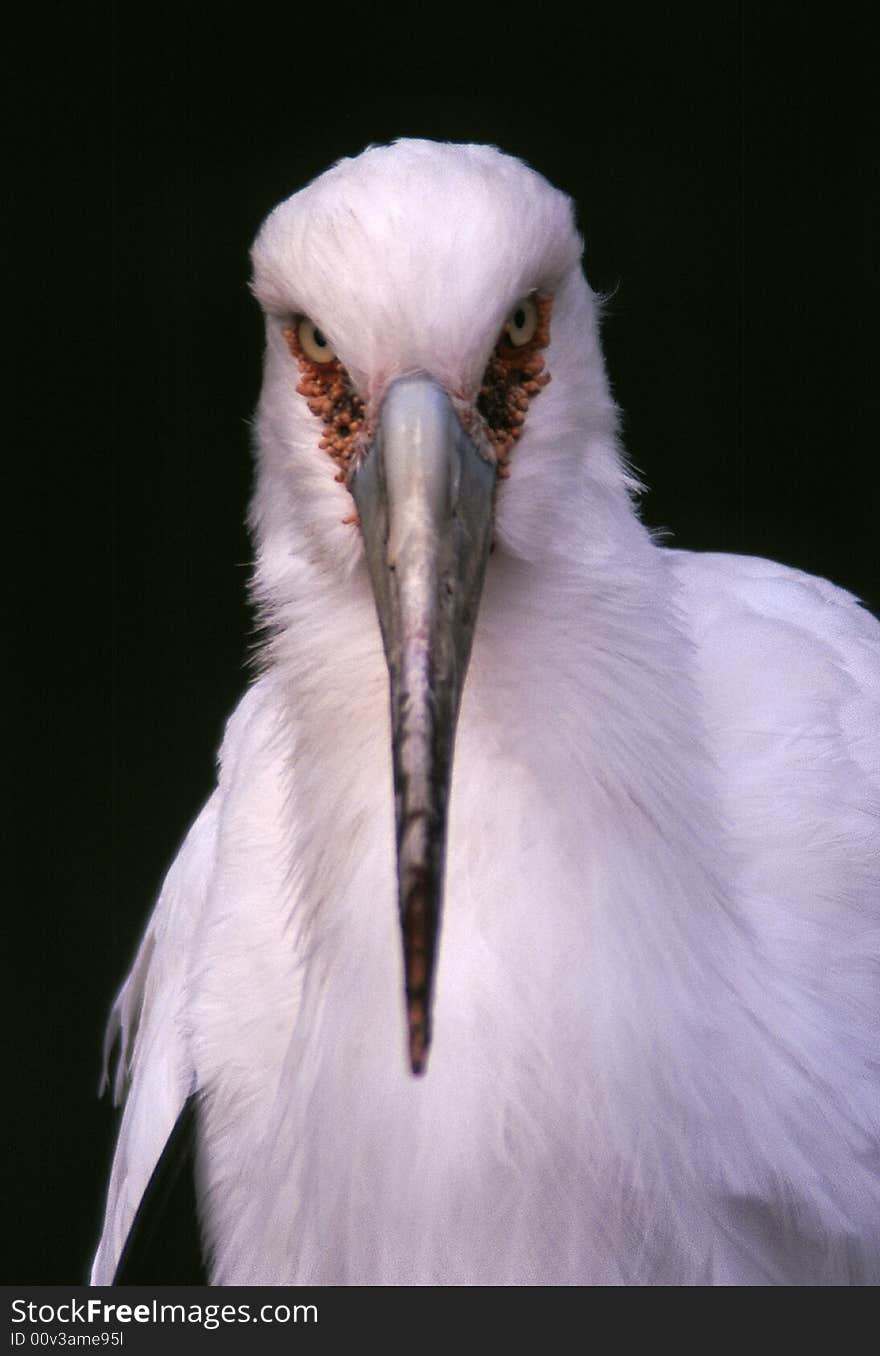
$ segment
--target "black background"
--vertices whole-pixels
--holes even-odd
[[[83,1280],[97,1233],[116,1116],[95,1098],[104,1018],[176,844],[210,788],[221,726],[243,686],[252,630],[245,597],[250,547],[242,523],[251,482],[248,423],[259,389],[262,336],[258,311],[247,291],[249,243],[266,211],[337,157],[400,135],[493,142],[527,160],[576,198],[592,286],[613,292],[604,341],[629,455],[651,488],[642,511],[680,545],[767,555],[832,578],[877,606],[877,179],[870,34],[838,22],[824,26],[804,7],[745,6],[582,14],[575,31],[554,9],[491,12],[482,26],[433,11],[422,23],[313,9],[309,26],[245,7],[183,7],[160,21],[99,4],[37,11],[38,31],[9,46],[9,183],[14,232],[7,289],[7,473],[4,525],[9,593],[9,870],[4,915],[8,1047],[5,1109],[11,1251],[3,1279],[39,1283]]]

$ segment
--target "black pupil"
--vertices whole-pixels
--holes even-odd
[[[515,329],[521,329],[525,326],[526,320],[526,314],[524,308],[520,307],[514,312],[513,322]]]
[[[327,346],[327,342],[322,332],[318,328],[313,328],[313,338],[316,345],[322,348]]]

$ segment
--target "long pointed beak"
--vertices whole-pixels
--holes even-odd
[[[456,724],[490,545],[496,469],[467,437],[445,392],[428,377],[401,378],[389,388],[381,408],[375,439],[350,484],[359,516],[390,677],[399,903],[403,940],[410,1065],[415,1074],[424,1070],[431,1034],[431,998],[443,894],[448,802]]]

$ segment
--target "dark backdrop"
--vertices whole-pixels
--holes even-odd
[[[249,244],[265,212],[336,158],[399,135],[493,142],[529,161],[576,198],[592,285],[614,293],[604,332],[629,454],[650,487],[643,514],[685,546],[768,555],[831,578],[880,604],[876,539],[877,181],[868,34],[840,26],[823,30],[805,8],[726,5],[673,17],[619,9],[600,19],[587,10],[574,33],[548,8],[524,21],[498,10],[490,34],[457,27],[433,63],[443,24],[395,30],[338,10],[314,11],[315,33],[240,9],[181,7],[169,21],[137,23],[102,4],[43,17],[47,29],[11,51],[13,220],[17,228],[7,298],[10,445],[4,534],[11,605],[9,835],[12,865],[5,909],[10,999],[7,1104],[11,1253],[1,1279],[40,1282],[81,1280],[97,1233],[116,1115],[95,1098],[104,1018],[177,842],[212,785],[213,759],[224,721],[243,685],[251,631],[245,596],[249,545],[242,523],[251,480],[248,423],[260,381],[261,321],[247,290]]]

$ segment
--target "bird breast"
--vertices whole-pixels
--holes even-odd
[[[694,1038],[671,996],[682,979],[688,996],[708,982],[687,946],[661,925],[666,951],[654,953],[650,926],[639,936],[638,918],[682,913],[675,835],[646,834],[636,795],[631,804],[632,842],[615,832],[623,767],[610,731],[574,718],[591,680],[564,635],[556,634],[559,664],[538,671],[506,614],[490,598],[464,698],[455,758],[446,892],[435,1001],[436,1040],[427,1077],[415,1081],[405,1067],[398,923],[394,913],[393,826],[387,704],[381,654],[349,656],[355,694],[342,710],[316,677],[299,683],[298,703],[275,671],[260,681],[227,744],[221,848],[191,987],[198,1084],[203,1090],[202,1172],[207,1180],[207,1222],[217,1281],[278,1283],[551,1282],[622,1279],[639,1209],[612,1224],[621,1176],[650,1162],[660,1177],[682,1170],[674,1119],[656,1116],[657,1098],[686,1097],[694,1120],[707,1091],[683,1072]],[[667,1236],[656,1265],[671,1266],[679,1246]],[[638,777],[650,780],[652,750],[646,744]],[[283,1259],[283,1274],[265,1275],[266,1258]]]

